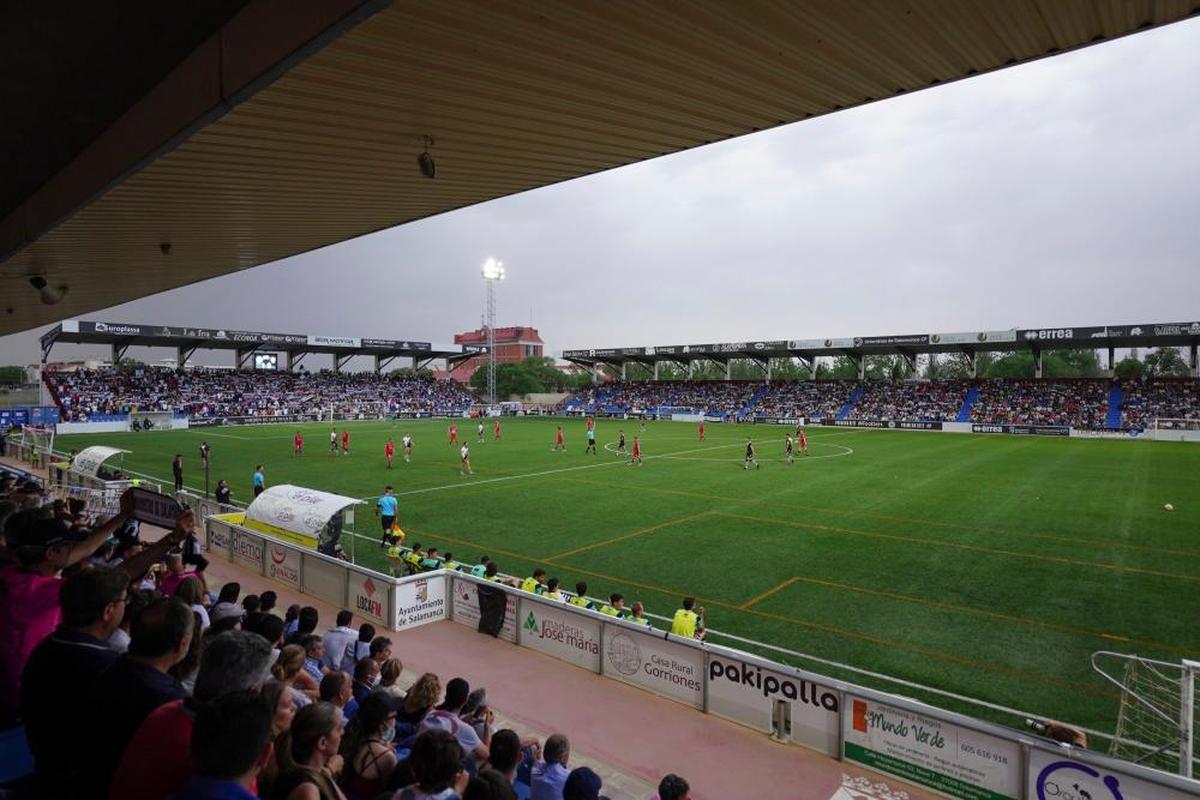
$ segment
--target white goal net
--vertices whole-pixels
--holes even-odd
[[[43,467],[48,464],[53,450],[55,428],[51,426],[22,425],[17,438],[13,443],[18,449],[20,456],[34,465]]]
[[[1180,441],[1200,441],[1200,418],[1177,418],[1155,417],[1150,422],[1147,429],[1155,440]]]
[[[1188,661],[1173,663],[1128,654],[1100,651],[1092,655],[1093,668],[1121,690],[1116,731],[1108,755],[1188,777],[1197,773],[1194,755],[1197,717],[1195,683],[1200,662]]]

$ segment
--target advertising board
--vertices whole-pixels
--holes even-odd
[[[475,583],[457,578],[452,578],[452,587],[454,599],[451,619],[474,629],[478,628],[480,613],[479,601]],[[498,637],[514,644],[517,640],[517,604],[515,595],[506,593],[506,610],[504,622]]]
[[[698,709],[703,708],[704,657],[699,649],[665,640],[661,635],[651,634],[615,625],[605,627],[602,670],[605,675],[671,698]]]
[[[943,423],[939,421],[897,420],[842,419],[821,419],[820,424],[827,426],[842,427],[884,429],[917,430],[942,430]]]
[[[1040,425],[1017,425],[1007,424],[973,423],[970,432],[978,434],[1040,435],[1045,436],[1070,436],[1070,431],[1069,427]]]
[[[792,741],[831,756],[837,756],[838,746],[841,702],[836,690],[790,675],[764,668],[731,655],[726,655],[710,650],[707,671],[709,711],[764,732],[770,732],[775,701],[790,703]]]
[[[1021,796],[1022,773],[1019,744],[915,712],[847,694],[846,712],[843,716],[843,758],[934,790],[951,797],[967,800],[1012,800]]]
[[[1197,795],[1134,777],[1129,774],[1100,767],[1072,758],[1070,752],[1049,752],[1034,748],[1029,753],[1026,797],[1030,800],[1062,800],[1066,797],[1095,800],[1176,800],[1193,799]]]
[[[520,644],[548,655],[596,673],[600,673],[600,622],[578,613],[573,613],[548,602],[539,602],[531,598],[522,597],[519,604]]]
[[[265,547],[263,538],[252,533],[239,530],[234,530],[231,548],[233,561],[243,565],[249,567],[259,574],[263,574],[263,564]]]
[[[266,577],[298,590],[301,584],[300,573],[301,556],[298,550],[273,542],[267,542],[266,547]]]
[[[445,620],[447,615],[446,578],[438,576],[430,578],[421,577],[405,580],[393,587],[393,600],[394,616],[393,629],[398,630],[415,627],[431,622]]]
[[[361,615],[385,625],[390,624],[391,620],[387,619],[388,607],[388,585],[370,575],[351,570],[348,574],[348,590],[349,608]]]
[[[224,524],[210,521],[208,525],[209,535],[208,547],[211,552],[220,552],[226,559],[232,559],[231,546],[232,548],[232,532],[230,528]]]

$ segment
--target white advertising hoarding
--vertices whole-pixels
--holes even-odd
[[[210,552],[220,552],[222,556],[228,559],[232,558],[231,550],[233,537],[231,528],[222,523],[210,521],[208,524],[210,533],[208,547]]]
[[[1069,796],[1085,800],[1173,800],[1195,799],[1196,794],[1140,779],[1125,773],[1110,770],[1073,759],[1069,751],[1058,753],[1032,748],[1029,752],[1027,800],[1062,800]]]
[[[388,611],[387,598],[389,586],[381,580],[377,580],[370,575],[354,571],[348,571],[348,582],[349,608],[358,613],[382,624],[387,625],[391,622],[386,616]]]
[[[284,584],[296,589],[300,589],[300,554],[296,549],[273,542],[268,542],[266,548],[266,577]]]
[[[393,602],[394,614],[393,629],[400,630],[446,619],[447,613],[446,590],[447,577],[439,576],[426,578],[410,578],[393,587]]]
[[[1022,773],[1019,744],[908,710],[847,694],[843,726],[844,738],[843,753],[844,759],[934,790],[950,797],[966,800],[1011,800],[1021,796]]]
[[[258,574],[263,574],[264,546],[264,539],[257,535],[236,529],[233,533],[233,539],[231,547],[233,561],[251,568]]]
[[[600,622],[580,613],[573,613],[556,604],[544,603],[528,598],[521,598],[519,606],[520,644],[548,655],[596,673],[600,672]]]
[[[771,670],[711,651],[708,660],[708,711],[765,732],[771,732],[772,714],[776,700],[790,703],[791,741],[832,756],[837,756],[840,719],[840,699],[836,690],[784,673]]]
[[[470,581],[453,577],[452,582],[454,597],[452,620],[468,626],[474,629],[478,629],[480,613],[476,584]],[[517,642],[517,604],[515,595],[506,593],[506,613],[502,628],[497,637],[513,643]]]
[[[605,675],[698,708],[703,708],[704,656],[699,649],[664,640],[661,634],[653,634],[612,625],[605,628],[602,668]]]

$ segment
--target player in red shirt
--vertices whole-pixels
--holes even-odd
[[[303,455],[303,438],[301,432],[297,431],[294,437],[294,455]]]
[[[391,438],[389,437],[385,446],[385,454],[387,462],[387,469],[393,469],[393,463],[395,448],[394,444]]]
[[[640,447],[639,439],[637,435],[633,436],[632,451],[629,460],[630,466],[636,463],[641,466],[643,463]]]
[[[701,442],[705,441],[705,421],[701,420],[698,426],[699,441]]]
[[[342,451],[343,455],[350,455],[350,434],[349,430],[343,430],[341,439],[342,447]]]
[[[494,422],[493,430],[494,434],[494,440],[497,441],[501,440],[501,423],[498,417]]]
[[[555,451],[565,451],[564,434],[560,424],[556,429],[554,452]]]
[[[809,455],[806,435],[802,428],[798,430],[799,449],[805,456]]]
[[[451,424],[448,429],[449,435],[449,440],[448,444],[452,446],[458,443],[458,429],[456,424]]]
[[[594,428],[595,422],[594,418],[590,416],[586,418],[586,430],[593,430]]]

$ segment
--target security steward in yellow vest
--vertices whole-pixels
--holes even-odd
[[[672,634],[686,638],[703,639],[705,634],[704,625],[705,608],[701,607],[695,607],[695,597],[685,597],[682,602],[683,607],[675,612],[672,625]]]

